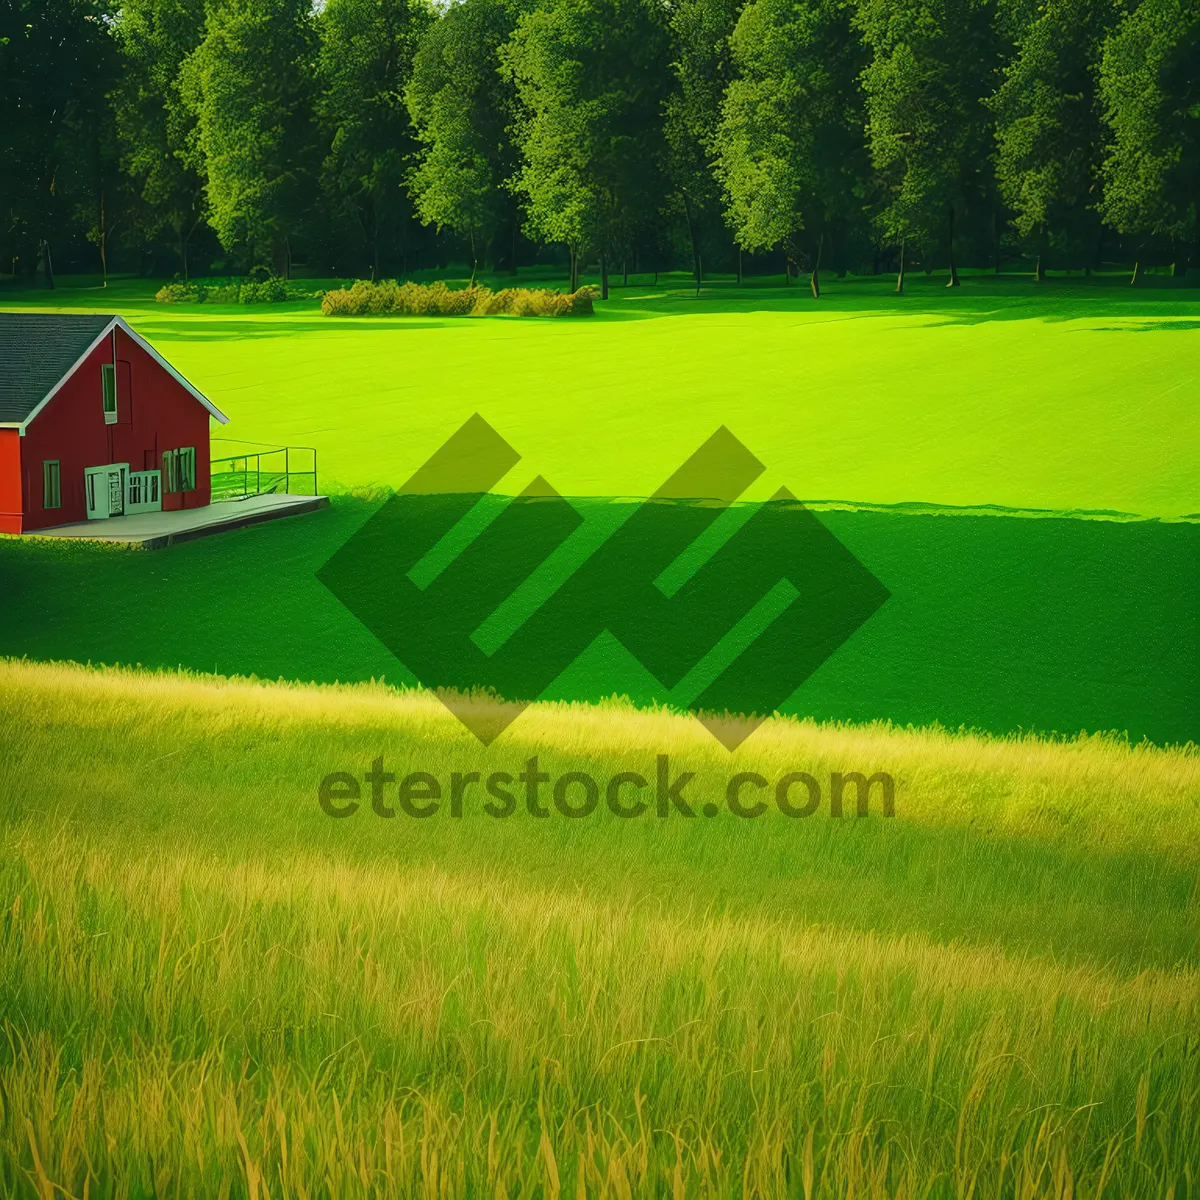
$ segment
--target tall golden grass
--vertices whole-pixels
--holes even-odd
[[[315,687],[0,661],[0,1192],[17,1196],[337,1196],[1192,1197],[1200,1186],[1200,971],[1197,966],[1200,755],[1095,738],[1059,742],[772,720],[730,756],[691,717],[608,705],[535,705],[485,751],[428,695],[373,686]],[[316,804],[318,778],[335,769],[363,774],[377,755],[394,771],[515,770],[534,753],[547,772],[645,770],[659,752],[696,774],[697,796],[717,795],[733,771],[889,770],[897,779],[896,816],[666,820],[490,818],[468,805],[462,818],[329,820]]]

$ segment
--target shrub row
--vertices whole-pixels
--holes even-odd
[[[453,290],[440,281],[427,285],[392,281],[372,282],[361,280],[348,287],[325,292],[322,302],[322,312],[329,316],[391,315],[478,316],[500,315],[548,317],[592,315],[595,289],[583,286],[571,295],[548,289],[509,288],[494,291],[481,284]]]
[[[213,285],[205,285],[175,281],[164,286],[156,294],[156,301],[160,303],[209,303],[230,304],[281,303],[298,297],[292,295],[285,280],[279,277],[271,277],[261,280],[234,281]]]

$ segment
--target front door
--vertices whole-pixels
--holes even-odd
[[[124,515],[124,489],[121,471],[114,470],[109,472],[109,516]]]
[[[128,464],[123,463],[84,469],[86,516],[90,520],[122,515],[125,510],[126,479],[128,472]]]

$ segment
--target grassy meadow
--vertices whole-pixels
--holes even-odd
[[[154,304],[154,282],[116,279],[107,289],[68,281],[54,293],[0,288],[0,306],[119,310],[233,418],[215,437],[214,454],[242,451],[241,441],[316,446],[322,489],[335,494],[333,511],[146,556],[0,540],[0,587],[12,618],[0,624],[0,654],[174,667],[309,680],[408,680],[407,672],[312,577],[339,542],[476,410],[524,456],[499,488],[517,493],[538,473],[579,503],[592,528],[612,524],[615,498],[648,494],[722,423],[767,465],[745,498],[762,499],[783,484],[806,501],[892,592],[892,600],[784,705],[785,711],[827,719],[1063,733],[1110,730],[1166,744],[1200,738],[1200,527],[1200,510],[1199,305],[1193,288],[1128,287],[1113,278],[1030,280],[968,273],[960,290],[917,275],[899,298],[886,280],[830,279],[821,300],[777,281],[713,282],[697,295],[680,276],[618,288],[591,318],[567,321],[448,318],[323,318],[316,300],[262,306]],[[609,640],[558,679],[546,698],[593,699],[619,691],[639,701],[674,701]],[[136,604],[106,605],[112,594],[139,597]],[[559,284],[530,272],[521,283]]]
[[[893,597],[783,704],[783,711],[823,719],[1011,730],[1116,732],[1165,744],[1200,739],[1200,524],[1192,522],[1118,521],[827,510],[820,518],[890,590]],[[316,578],[316,572],[375,509],[378,500],[337,495],[329,509],[147,554],[37,540],[0,539],[0,587],[7,619],[0,623],[0,654],[234,673],[307,681],[412,681],[406,669]],[[687,701],[665,689],[612,637],[604,634],[542,694],[547,698],[584,701],[621,693],[642,704]],[[592,525],[611,525],[628,506],[587,499],[575,503]]]
[[[691,718],[627,706],[537,705],[486,751],[427,694],[370,686],[319,688],[8,661],[0,664],[0,839],[0,1191],[13,1196],[703,1196],[1194,1197],[1200,1162],[1200,759],[1194,750],[1163,750],[1099,738],[1051,742],[773,719],[731,757]],[[718,816],[566,819],[490,818],[468,794],[461,816],[329,819],[317,805],[318,780],[334,770],[363,775],[377,756],[394,772],[516,771],[533,754],[547,773],[653,771],[661,753],[694,776],[689,799],[718,802]],[[720,803],[729,774],[882,770],[896,777],[895,815],[785,817],[737,818]]]
[[[1057,279],[1044,284],[980,273],[949,292],[942,277],[913,276],[901,298],[887,279],[831,279],[819,303],[800,285],[714,283],[698,297],[679,275],[652,286],[617,288],[592,318],[568,321],[399,317],[326,319],[315,300],[266,306],[157,306],[152,281],[116,281],[107,289],[63,286],[53,293],[0,288],[0,306],[120,312],[233,419],[217,436],[316,447],[326,490],[399,485],[473,413],[479,411],[524,457],[500,487],[517,493],[540,472],[565,496],[647,496],[720,425],[727,425],[768,467],[752,494],[763,499],[784,483],[802,500],[881,505],[997,506],[1069,514],[1094,510],[1168,519],[1200,512],[1196,449],[1200,444],[1200,304],[1195,289],[1131,289],[1114,280]],[[531,285],[562,282],[522,276]]]
[[[1198,1200],[1200,1180],[1200,305],[1189,288],[967,275],[957,292],[919,276],[899,298],[886,280],[830,280],[819,303],[802,287],[639,281],[582,319],[324,318],[315,300],[269,306],[155,305],[151,282],[68,283],[52,294],[0,287],[0,307],[120,312],[232,418],[213,454],[256,442],[315,446],[328,509],[150,553],[34,538],[0,538],[0,1195],[25,1198],[612,1197]],[[788,486],[883,583],[892,598],[732,754],[604,634],[485,750],[316,579],[317,569],[476,410],[523,455],[499,490],[515,494],[541,473],[581,511],[577,559],[723,423],[767,465],[747,502]],[[448,791],[455,775],[587,772],[603,789],[621,771],[655,780],[663,754],[697,815],[533,815],[489,816],[478,788],[426,819],[374,814],[368,784],[354,815],[334,820],[319,806],[320,781],[335,772],[428,772]],[[747,771],[768,782],[806,771],[823,791],[812,817],[735,815],[726,782]],[[831,815],[834,772],[892,777],[895,812]]]

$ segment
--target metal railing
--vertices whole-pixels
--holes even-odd
[[[210,467],[212,500],[238,500],[260,495],[277,494],[317,495],[316,449],[312,447],[285,446],[247,451],[243,453],[211,459]],[[214,439],[228,442],[233,439]]]

